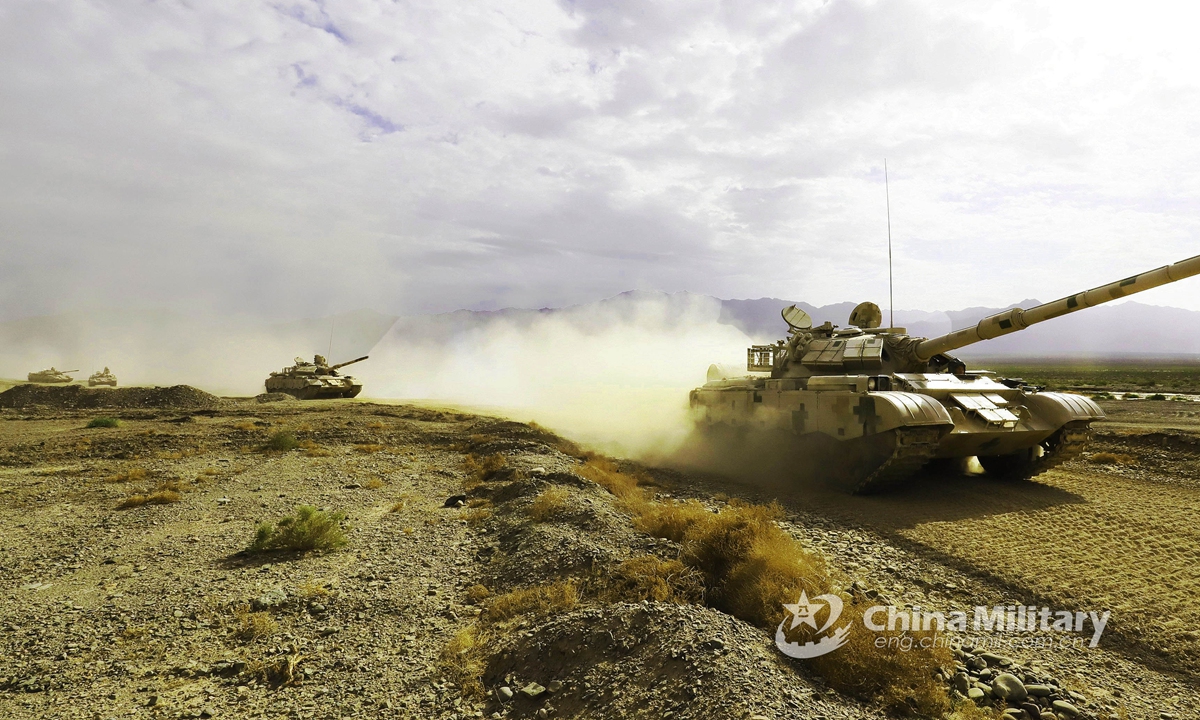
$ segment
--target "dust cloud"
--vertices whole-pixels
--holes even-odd
[[[710,363],[743,364],[749,338],[737,328],[718,322],[720,303],[714,299],[690,295],[628,294],[599,303],[565,310],[462,314],[400,320],[372,352],[372,358],[359,373],[366,383],[365,395],[376,397],[435,400],[496,413],[521,421],[535,421],[570,438],[607,453],[642,458],[667,454],[684,441],[691,428],[688,410],[688,392],[703,383]]]

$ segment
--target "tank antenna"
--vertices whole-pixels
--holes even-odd
[[[333,337],[335,320],[331,319],[331,328],[329,342],[329,346],[327,351],[327,355],[331,356],[332,342]]]
[[[890,220],[890,195],[888,187],[887,166],[885,157],[884,161],[885,179],[885,197],[887,213],[888,249],[889,271],[889,327],[895,328],[894,317],[894,304],[893,285],[892,262],[892,246]]]

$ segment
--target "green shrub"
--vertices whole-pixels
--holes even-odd
[[[279,430],[271,435],[265,446],[267,450],[283,452],[289,451],[299,447],[299,443],[292,431],[288,430]]]
[[[1140,399],[1142,396],[1136,393],[1128,392],[1123,395],[1123,399]]]
[[[247,550],[251,552],[261,552],[291,550],[296,551],[329,550],[345,546],[348,540],[340,525],[345,518],[345,513],[321,511],[312,506],[298,506],[294,515],[283,518],[274,527],[269,523],[261,523],[256,530],[255,538]]]
[[[119,426],[119,422],[116,418],[106,417],[98,417],[90,420],[85,427],[90,428],[114,428]]]
[[[1167,395],[1159,393],[1155,393],[1147,397],[1148,400],[1152,400],[1161,401],[1167,400]]]

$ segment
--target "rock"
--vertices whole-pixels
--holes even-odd
[[[563,682],[555,680],[547,684],[546,689],[548,693],[553,694],[559,692],[563,687]]]
[[[534,699],[542,695],[546,690],[546,688],[535,682],[531,682],[523,688],[519,692],[528,698]]]
[[[221,505],[225,505],[232,502],[231,498],[223,496],[216,500],[217,504]]]
[[[506,686],[503,686],[496,688],[495,694],[498,701],[502,702],[509,702],[513,697],[513,692],[511,688]]]
[[[1028,697],[1027,689],[1019,678],[1009,673],[1002,673],[992,681],[992,687],[993,695],[1011,705],[1019,703]]]
[[[967,660],[966,665],[969,670],[972,670],[977,672],[987,668],[988,664],[986,660],[981,657],[973,657]]]
[[[1052,690],[1049,685],[1039,684],[1029,684],[1025,686],[1029,695],[1035,697],[1047,697],[1051,694]]]
[[[970,688],[970,679],[967,674],[960,672],[954,675],[952,682],[953,688],[963,695],[967,695]]]
[[[1033,720],[1036,720],[1041,717],[1042,709],[1037,704],[1027,701],[1020,704],[1020,707],[1025,713],[1027,717]]]
[[[985,699],[985,694],[982,689],[975,687],[970,687],[966,694],[968,698],[978,704],[979,704]]]
[[[979,655],[979,657],[986,661],[987,665],[991,667],[1007,667],[1012,665],[1013,661],[1007,657],[994,654],[995,653],[984,652]]]
[[[202,718],[213,718],[215,715],[215,711],[211,708],[206,706],[200,710],[199,716]]]
[[[264,610],[279,607],[286,604],[288,598],[286,594],[282,589],[277,587],[267,591],[257,598],[252,601],[252,606],[257,610]]]
[[[1054,711],[1072,718],[1079,716],[1079,711],[1072,703],[1062,700],[1054,700],[1051,705]]]

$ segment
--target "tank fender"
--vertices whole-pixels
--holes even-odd
[[[902,427],[941,425],[953,426],[953,421],[945,407],[934,398],[923,394],[897,391],[868,392],[867,398],[874,400],[875,420],[874,432],[880,432]]]
[[[1022,401],[1034,415],[1056,426],[1062,425],[1069,422],[1083,420],[1092,421],[1105,419],[1105,412],[1092,400],[1084,396],[1070,393],[1046,392],[1038,392],[1027,395]]]

